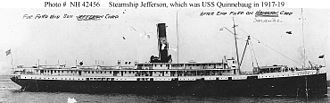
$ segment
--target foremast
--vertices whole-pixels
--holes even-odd
[[[241,74],[240,65],[242,64],[238,61],[240,61],[239,58],[238,50],[237,41],[237,40],[236,26],[237,26],[235,23],[234,17],[233,19],[233,27],[234,33],[233,31],[234,35],[235,47],[237,61],[238,67],[238,73]]]

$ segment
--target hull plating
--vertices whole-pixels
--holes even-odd
[[[327,94],[326,73],[322,74],[319,74],[303,76],[285,77],[279,78],[275,78],[259,79],[255,77],[251,76],[244,80],[208,80],[186,81],[74,81],[52,80],[43,80],[23,79],[19,79],[16,77],[11,78],[14,82],[20,85],[22,90],[29,91],[61,92],[70,92],[93,93],[122,93],[145,94],[158,94],[181,95],[194,95],[203,96],[207,95],[220,96],[307,96],[307,95],[311,97],[316,96],[324,96]]]

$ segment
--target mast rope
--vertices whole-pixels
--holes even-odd
[[[250,42],[250,49],[251,53],[250,51],[251,55],[251,58],[255,60],[256,62],[257,67],[259,68],[259,64],[257,59],[256,56],[253,46],[253,44],[254,43]],[[253,64],[253,61],[252,62]]]
[[[253,39],[257,41],[258,41],[258,43],[262,44],[264,46],[277,53],[289,60],[299,65],[303,65],[297,61],[293,59],[288,56],[287,56],[279,51],[278,51],[275,49],[274,49],[266,44],[266,43],[261,42],[260,40],[255,37],[250,35],[250,36],[252,40]],[[242,31],[246,34],[248,34],[249,36],[249,33],[248,33],[243,30],[240,31]],[[246,36],[248,35],[240,34],[236,34],[238,35],[242,35]]]
[[[259,42],[257,43],[259,43],[273,51],[277,53],[283,57],[299,65],[304,65],[299,62],[293,59],[288,56],[287,56],[279,51],[278,51],[275,49],[274,49],[266,44],[266,43],[261,42],[260,40],[253,36],[252,36],[248,33],[241,29],[241,31],[245,33],[245,34],[236,33],[237,36],[243,35],[243,36],[247,36],[250,35],[252,41],[253,38],[255,40]],[[228,29],[229,28],[223,27],[221,28],[224,29],[225,29],[231,33],[234,33]],[[237,40],[243,41],[243,39],[239,39]],[[249,35],[244,35],[246,34],[247,34]],[[251,43],[253,42],[251,41]]]

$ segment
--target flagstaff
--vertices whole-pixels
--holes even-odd
[[[13,56],[11,54],[11,63],[12,67],[14,67],[13,62]]]
[[[10,49],[6,51],[5,52],[6,56],[10,55],[11,57],[11,65],[13,69],[13,57],[11,53],[11,49]]]

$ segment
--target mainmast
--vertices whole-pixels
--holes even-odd
[[[179,42],[180,44],[179,40],[179,36],[178,25],[179,27],[178,20],[178,12],[177,10],[176,17],[176,27],[177,41],[177,63],[179,63]]]
[[[234,35],[235,45],[236,55],[238,67],[239,75],[241,71],[240,72],[240,67],[239,56],[237,42],[237,37],[236,28],[237,24],[236,26],[234,18],[233,16],[233,25]]]
[[[303,15],[303,10],[301,7],[301,26],[302,30],[301,28],[302,36],[303,41],[302,39],[303,42],[303,46],[302,44],[303,48],[303,68],[305,68],[306,64],[306,50],[305,45],[304,32],[304,19],[305,19]]]

